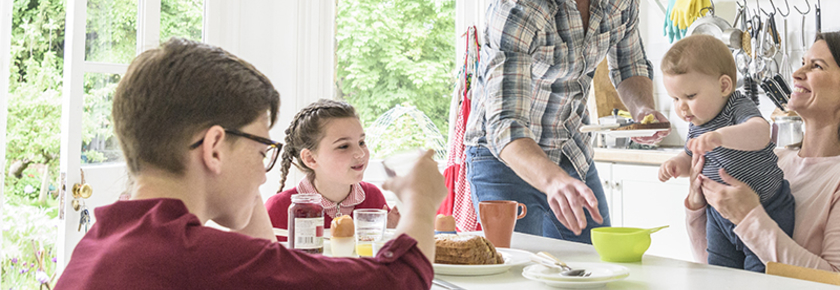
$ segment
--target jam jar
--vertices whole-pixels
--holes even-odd
[[[296,249],[309,253],[323,254],[324,247],[323,239],[324,225],[323,208],[320,202],[321,196],[316,193],[304,193],[302,194],[296,194],[291,197],[292,203],[288,210],[288,226],[289,238],[288,240],[289,248]]]

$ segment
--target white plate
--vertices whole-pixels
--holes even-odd
[[[576,263],[568,262],[569,266],[576,269],[585,269],[592,274],[587,277],[569,277],[560,275],[559,270],[541,265],[532,265],[524,268],[522,274],[525,278],[541,282],[553,287],[574,288],[595,288],[604,286],[607,283],[624,279],[629,276],[629,270],[625,267],[618,265],[603,263]]]
[[[464,265],[442,264],[434,263],[433,265],[435,274],[461,276],[477,276],[497,274],[505,272],[514,266],[526,264],[526,263],[530,262],[530,256],[532,253],[522,250],[503,248],[495,248],[502,256],[505,262],[504,264],[488,265]]]
[[[648,137],[653,136],[656,132],[671,129],[669,128],[662,129],[656,129],[634,130],[617,130],[601,131],[597,133],[603,133],[617,138],[624,137]]]

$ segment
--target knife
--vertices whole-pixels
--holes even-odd
[[[779,85],[783,92],[784,92],[785,96],[789,96],[791,93],[790,87],[788,86],[787,82],[781,75],[777,74],[773,76],[773,78]],[[788,98],[789,97],[784,98],[787,100]]]
[[[435,278],[432,280],[433,284],[446,289],[451,290],[466,290],[466,289],[441,279]]]
[[[785,101],[781,94],[780,90],[775,82],[771,79],[766,79],[762,82],[761,86],[765,93],[768,98],[782,111],[786,111],[784,105]]]

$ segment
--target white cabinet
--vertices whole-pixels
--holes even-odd
[[[653,234],[650,249],[645,253],[654,255],[690,261],[694,261],[691,251],[685,224],[685,210],[683,201],[688,192],[689,182],[687,178],[673,179],[663,183],[658,180],[658,166],[628,164],[605,162],[595,162],[604,186],[609,206],[613,226],[648,228],[664,225],[670,225],[670,227]]]
[[[622,214],[621,207],[616,205],[615,196],[612,191],[612,167],[613,163],[607,162],[594,162],[605,193],[606,200],[608,205],[610,219],[613,226],[621,226],[622,222],[621,218]],[[620,205],[622,201],[618,200],[618,204]]]

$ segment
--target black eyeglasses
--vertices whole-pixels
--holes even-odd
[[[270,171],[273,167],[281,150],[283,145],[282,143],[258,136],[231,129],[225,129],[226,133],[242,137],[267,145],[268,147],[264,156],[264,160],[263,161],[265,166],[266,172]],[[203,143],[203,138],[189,146],[190,150],[195,149]]]

